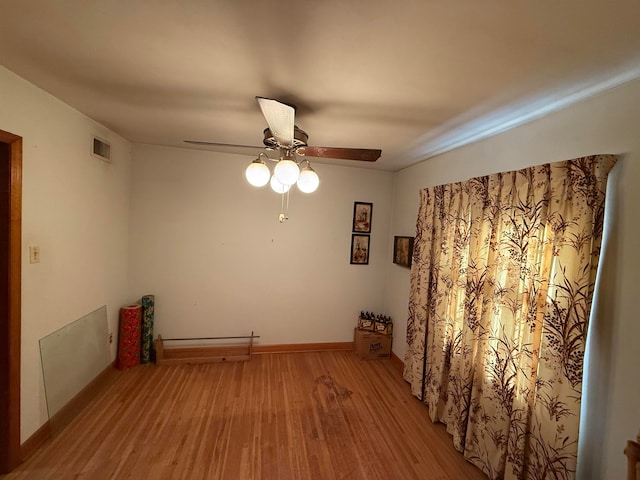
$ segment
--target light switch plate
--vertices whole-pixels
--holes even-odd
[[[31,264],[40,263],[40,251],[39,246],[29,246],[29,252],[30,262]]]

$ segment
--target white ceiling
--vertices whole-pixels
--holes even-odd
[[[2,0],[0,12],[0,59],[3,65],[133,142],[180,146],[185,139],[260,146],[265,123],[254,97],[258,94],[298,105],[296,123],[309,134],[309,145],[383,149],[382,157],[375,165],[349,161],[345,164],[395,171],[448,149],[530,119],[570,102],[640,75],[640,0],[376,0],[366,1],[332,0],[101,0]]]

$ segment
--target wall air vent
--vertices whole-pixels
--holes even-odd
[[[96,137],[93,137],[92,148],[92,155],[104,161],[111,163],[111,148],[109,143]]]

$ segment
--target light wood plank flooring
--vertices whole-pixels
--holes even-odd
[[[487,479],[453,449],[451,440],[443,426],[432,424],[423,405],[409,393],[409,388],[388,360],[360,361],[352,352],[319,352],[259,355],[246,363],[170,366],[143,366],[117,373],[97,398],[70,424],[16,470],[2,479],[189,479],[327,479],[385,479]]]

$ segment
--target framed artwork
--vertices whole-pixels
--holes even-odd
[[[414,241],[414,237],[402,236],[394,236],[393,263],[403,266],[407,267],[411,267],[413,251]]]
[[[369,264],[369,258],[370,236],[368,235],[352,234],[350,260],[350,264]]]
[[[355,232],[367,233],[371,233],[372,209],[373,205],[372,203],[358,202],[354,202],[353,225],[352,231]]]

